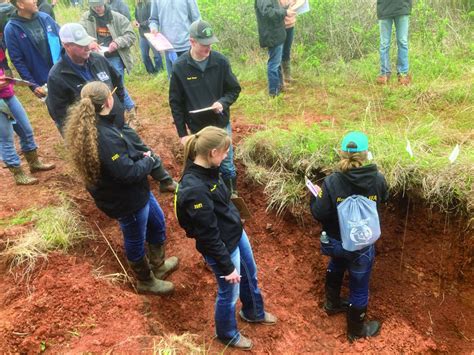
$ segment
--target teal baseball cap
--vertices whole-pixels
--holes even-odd
[[[360,152],[368,150],[368,139],[367,135],[362,132],[357,131],[353,131],[346,134],[342,141],[341,148],[342,151],[354,153],[352,152]]]

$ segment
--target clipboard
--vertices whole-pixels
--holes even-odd
[[[236,198],[232,198],[231,200],[237,209],[239,210],[240,216],[243,219],[250,219],[253,217],[252,216],[243,198],[239,197],[234,197]]]
[[[150,33],[145,33],[144,36],[157,51],[165,51],[172,50],[173,46],[163,34],[159,33],[154,34]]]
[[[314,196],[315,197],[319,197],[319,192],[320,194],[321,189],[318,185],[314,185],[305,175],[305,184],[306,186]]]

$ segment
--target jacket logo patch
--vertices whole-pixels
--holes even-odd
[[[52,32],[52,28],[51,25],[48,25],[46,28],[47,32]]]
[[[116,155],[113,155],[111,159],[112,159],[112,161],[118,160],[117,159],[121,156],[118,154],[114,154]]]
[[[203,204],[201,203],[196,204],[194,205],[194,209],[199,209],[203,207]]]
[[[189,81],[192,80],[196,80],[199,78],[195,76],[190,76],[192,77],[187,77],[188,82]]]
[[[106,81],[110,79],[110,78],[106,72],[99,72],[98,74],[97,72],[97,77],[102,81]]]
[[[21,39],[23,39],[27,38],[27,37],[26,33],[20,33],[19,35]]]
[[[210,192],[212,192],[216,190],[217,186],[217,184],[214,184],[212,188],[211,187]]]

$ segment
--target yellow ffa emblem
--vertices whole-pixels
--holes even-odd
[[[111,159],[113,160],[111,161],[114,161],[118,159],[120,157],[119,154],[114,154],[116,155],[113,155]]]
[[[195,76],[190,76],[192,77],[187,77],[188,82],[189,81],[191,80],[195,80],[199,79]]]
[[[323,194],[322,190],[323,189],[319,190],[318,197],[321,198],[322,198]]]
[[[203,207],[203,204],[201,203],[196,204],[194,205],[194,209],[199,209]]]
[[[217,184],[214,184],[212,188],[211,187],[210,192],[212,192],[216,190],[217,186]]]

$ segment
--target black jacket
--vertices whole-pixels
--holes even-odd
[[[394,17],[398,16],[409,15],[411,14],[412,6],[412,0],[377,0],[377,15],[378,19],[382,19]]]
[[[284,21],[287,11],[285,8],[281,7],[279,0],[255,0],[254,6],[256,13],[259,37],[259,42],[261,47],[266,47],[271,48],[283,44],[286,38],[286,31]]]
[[[192,133],[196,133],[203,128],[209,126],[215,126],[223,128],[228,125],[230,118],[230,107],[237,99],[240,93],[241,88],[236,78],[231,69],[230,64],[226,57],[215,51],[211,51],[205,71],[202,72],[191,56],[189,52],[182,55],[178,59],[173,65],[172,75],[170,80],[169,97],[169,102],[179,137],[188,135],[186,125]],[[211,106],[216,100],[220,102],[224,109],[221,114],[217,114],[212,111],[207,111],[195,114],[190,114],[189,111],[205,108]]]
[[[58,126],[59,130],[62,132],[65,122],[68,107],[74,103],[80,97],[80,93],[84,85],[87,83],[85,79],[72,69],[65,58],[66,54],[63,48],[61,55],[61,59],[52,67],[48,77],[48,95],[46,101],[49,113]],[[113,112],[119,115],[123,112],[122,105],[119,103],[124,101],[124,89],[120,74],[118,73],[102,55],[95,53],[91,53],[86,65],[88,65],[92,73],[94,80],[101,81],[107,84],[111,90],[117,86]]]
[[[93,198],[98,208],[112,218],[120,218],[131,214],[144,207],[149,200],[150,187],[147,178],[154,165],[154,159],[144,156],[142,151],[136,149],[134,141],[137,135],[130,135],[130,131],[118,128],[114,123],[115,115],[97,116],[97,121],[99,156],[101,165],[101,172],[99,182],[94,186],[86,187]]]
[[[144,34],[150,32],[149,26],[150,22],[149,20],[151,13],[151,2],[147,0],[143,0],[143,1],[138,2],[135,9],[135,19],[139,24],[139,33],[141,37],[144,37]]]
[[[230,199],[230,193],[220,177],[218,168],[204,168],[189,161],[178,187],[176,198],[176,214],[181,227],[185,230],[188,237],[196,238],[196,249],[204,255],[214,258],[223,274],[227,275],[233,272],[235,268],[229,254],[234,251],[241,238],[243,229],[239,212]]]
[[[337,210],[337,206],[346,198],[355,194],[364,196],[377,202],[377,207],[388,199],[388,191],[387,184],[383,175],[379,173],[375,164],[371,164],[358,168],[352,169],[345,173],[340,172],[336,172],[325,178],[322,186],[322,190],[318,198],[311,196],[310,208],[314,218],[321,222],[329,237],[339,240],[341,240],[340,233]]]

